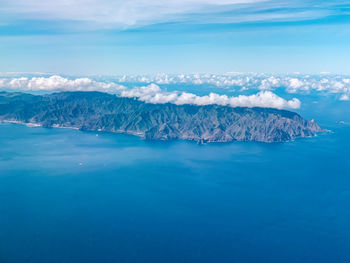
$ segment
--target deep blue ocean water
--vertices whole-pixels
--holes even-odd
[[[332,132],[292,142],[272,144],[245,142],[201,145],[191,142],[180,141],[168,142],[148,142],[129,135],[88,132],[66,129],[49,129],[11,124],[0,124],[0,263],[71,263],[130,262],[134,263],[195,262],[203,263],[248,262],[316,262],[350,262],[350,130],[348,105],[343,104],[343,108],[319,108],[311,112],[305,112],[306,117],[312,116]],[[345,124],[336,124],[340,117],[345,120]]]

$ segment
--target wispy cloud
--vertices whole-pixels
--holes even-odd
[[[252,0],[127,0],[58,0],[54,1],[38,0],[3,0],[0,7],[0,13],[4,20],[8,20],[15,19],[56,20],[79,21],[88,24],[92,27],[106,27],[123,28],[133,26],[138,26],[177,21],[177,22],[208,23],[234,23],[268,21],[294,21],[315,19],[335,14],[341,9],[334,8],[338,1],[334,1],[333,5],[325,3],[317,3],[310,1]]]
[[[15,14],[20,15],[25,18],[53,19],[74,20],[109,25],[120,26],[143,25],[172,20],[177,16],[189,13],[204,13],[208,12],[209,8],[221,8],[225,6],[248,4],[266,1],[264,0],[171,0],[164,1],[160,0],[62,0],[50,1],[40,0],[4,0],[0,9],[0,11],[8,15]]]

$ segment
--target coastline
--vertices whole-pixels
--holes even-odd
[[[23,122],[15,120],[0,120],[0,123],[9,123],[23,125],[29,127],[43,127],[43,125],[42,124],[29,122],[30,123],[24,122]],[[79,128],[68,126],[60,126],[57,124],[55,124],[50,127],[52,128],[71,129],[80,130]]]
[[[144,134],[135,132],[130,132],[118,130],[114,131],[105,131],[101,129],[95,130],[83,130],[79,128],[70,126],[61,126],[57,124],[45,128],[52,128],[67,129],[71,129],[80,131],[97,132],[102,132],[114,134],[122,134],[135,136],[147,141],[161,141],[159,142],[172,141],[180,140],[183,141],[194,142],[199,145],[214,144],[219,144],[239,142],[253,142],[267,144],[273,144],[286,143],[293,142],[300,139],[306,139],[316,137],[318,137],[320,133],[315,134],[314,136],[310,136],[300,137],[285,141],[280,142],[266,141],[241,140],[221,141],[199,140],[188,139],[184,138],[174,139],[166,139],[150,140],[145,138]],[[30,128],[40,127],[44,128],[44,126],[42,124],[30,122],[23,122],[15,120],[0,120],[0,124],[3,123],[7,123],[14,124],[23,125]],[[331,130],[325,129],[322,133],[331,133]]]

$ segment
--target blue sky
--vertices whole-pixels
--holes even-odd
[[[350,4],[345,1],[321,1],[205,0],[131,0],[127,1],[115,0],[58,0],[54,1],[34,0],[1,0],[0,9],[0,72],[49,72],[69,74],[124,74],[185,73],[206,72],[215,73],[236,71],[243,72],[287,73],[292,72],[312,73],[327,72],[342,74],[350,74]]]

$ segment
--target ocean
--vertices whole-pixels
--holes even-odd
[[[333,131],[311,138],[306,138],[286,143],[275,143],[271,144],[250,142],[219,143],[202,145],[186,141],[152,142],[128,135],[97,132],[85,132],[69,129],[31,127],[15,124],[0,124],[0,263],[44,263],[137,262],[148,263],[197,262],[201,263],[250,262],[286,263],[305,262],[350,262],[350,129],[347,103],[340,108],[328,107],[315,109],[313,104],[303,109],[313,109],[302,116],[315,116],[322,126]]]

